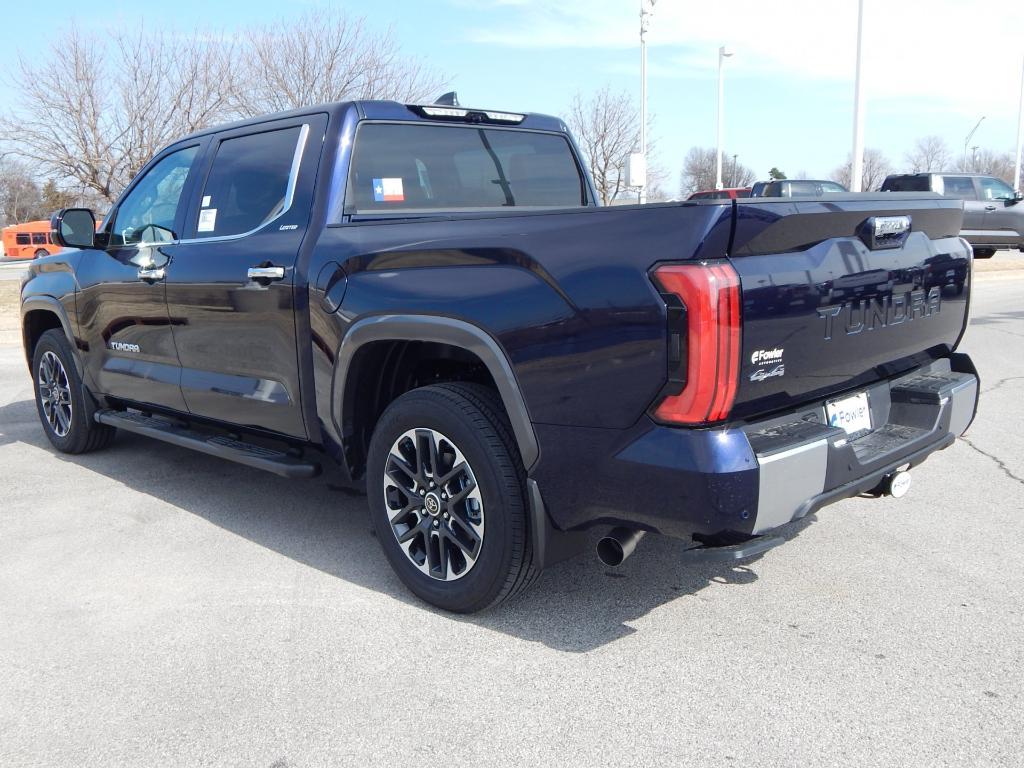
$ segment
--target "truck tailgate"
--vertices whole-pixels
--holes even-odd
[[[733,417],[746,418],[859,388],[949,355],[962,335],[967,316],[971,260],[970,248],[958,237],[963,212],[960,201],[912,194],[885,193],[874,197],[845,195],[807,201],[738,201],[729,258],[740,276],[742,295],[741,370]],[[909,217],[909,234],[898,233],[906,223],[901,217]]]

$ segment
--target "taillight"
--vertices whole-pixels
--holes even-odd
[[[727,261],[716,261],[696,264],[665,265],[654,269],[653,280],[666,297],[669,308],[669,365],[673,365],[674,352],[682,374],[675,377],[678,392],[669,391],[654,410],[655,417],[664,422],[692,425],[720,421],[726,418],[732,409],[737,389],[740,359],[740,283],[737,273]],[[669,301],[676,296],[685,308],[685,327],[674,331],[672,326],[681,314]],[[682,339],[673,337],[685,332],[685,361],[682,354]],[[670,370],[670,384],[673,378]]]

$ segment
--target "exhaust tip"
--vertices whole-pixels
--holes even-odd
[[[606,566],[615,567],[620,566],[625,559],[625,554],[621,543],[615,538],[608,536],[600,539],[597,544],[597,555],[602,564]]]
[[[597,546],[597,556],[604,565],[614,567],[621,565],[634,551],[639,541],[644,536],[645,531],[622,527],[615,527],[607,535],[599,540]]]

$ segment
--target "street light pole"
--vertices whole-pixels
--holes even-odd
[[[722,168],[723,150],[722,146],[723,128],[723,100],[724,86],[723,88],[724,59],[733,55],[733,53],[727,50],[726,46],[719,47],[718,68],[718,90],[717,113],[717,140],[716,163],[716,189],[723,189],[722,172]]]
[[[1024,181],[1021,177],[1022,165],[1022,150],[1024,150],[1024,60],[1022,60],[1021,87],[1019,109],[1014,180],[1014,189],[1018,191],[1024,190]]]
[[[862,75],[864,0],[859,0],[858,5],[857,38],[855,81],[854,121],[851,176],[850,181],[850,192],[862,192],[864,144],[864,118],[863,109],[864,83]]]
[[[985,118],[983,115],[967,135],[964,142],[964,146],[962,167],[963,171],[967,172],[967,152],[970,141],[973,136],[978,129]]]
[[[647,145],[647,88],[646,65],[647,61],[646,44],[646,34],[648,30],[648,18],[653,12],[653,6],[657,0],[640,0],[640,42],[641,64],[641,98],[640,153],[643,159],[644,171],[646,175]],[[639,188],[638,202],[642,204],[646,203],[647,195],[645,175],[644,182]]]

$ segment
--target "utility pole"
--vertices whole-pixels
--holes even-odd
[[[965,172],[968,170],[967,165],[967,154],[969,143],[975,133],[986,118],[982,116],[965,138],[964,144],[962,168]]]
[[[862,192],[864,144],[864,118],[863,111],[864,83],[862,75],[864,0],[858,0],[857,42],[856,57],[854,120],[852,160],[850,187],[851,192]]]
[[[735,188],[738,186],[737,179],[737,162],[738,154],[732,154],[733,162],[731,178],[731,187]]]
[[[724,89],[723,85],[724,77],[724,59],[733,55],[724,45],[719,48],[718,67],[718,90],[717,113],[717,136],[716,167],[716,189],[723,189],[722,172],[722,168],[723,150],[722,146],[723,128],[723,97]]]
[[[648,18],[653,12],[653,8],[656,0],[640,0],[640,39],[641,67],[640,73],[641,81],[640,153],[643,160],[644,183],[639,186],[638,202],[642,204],[646,203],[647,195],[646,172],[647,150],[647,84],[646,65],[647,61],[646,42],[646,36],[649,22]]]
[[[1024,190],[1024,181],[1021,177],[1022,167],[1022,150],[1024,150],[1024,59],[1022,59],[1021,87],[1020,92],[1019,110],[1016,149],[1016,153],[1014,177],[1014,189],[1019,192]]]

